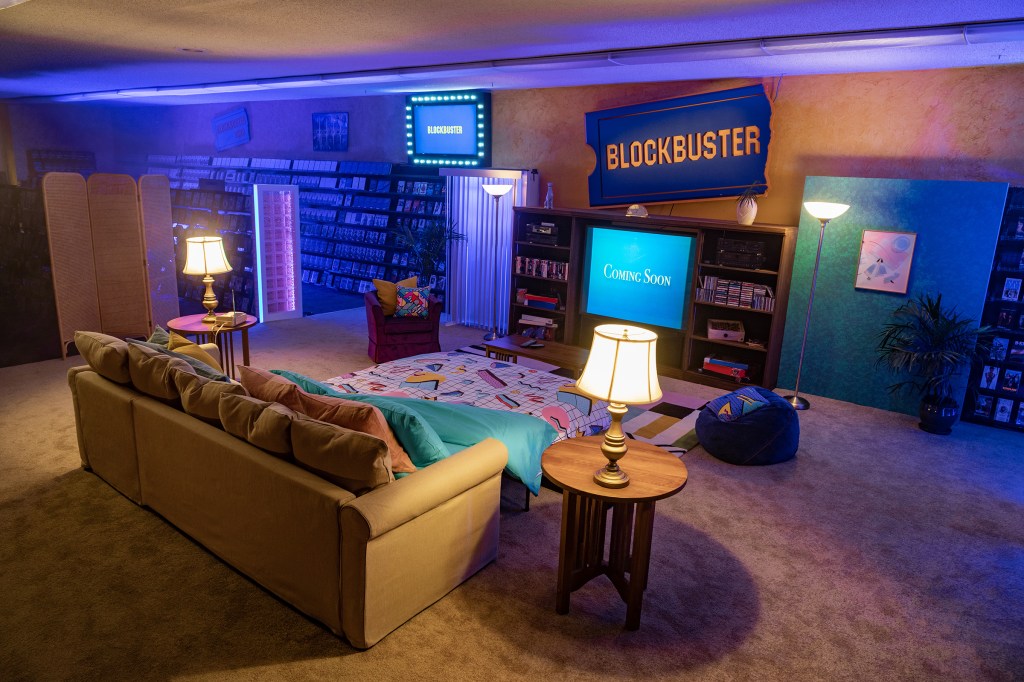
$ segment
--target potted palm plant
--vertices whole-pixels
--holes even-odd
[[[465,239],[467,235],[457,231],[454,222],[428,221],[425,225],[415,230],[401,222],[396,236],[398,245],[409,250],[412,261],[409,265],[418,266],[421,286],[429,285],[431,278],[444,270],[448,243]]]
[[[954,306],[943,305],[941,293],[935,296],[924,293],[898,307],[892,314],[892,320],[885,325],[879,335],[877,364],[886,368],[892,373],[907,377],[888,386],[890,393],[897,393],[908,389],[917,391],[921,396],[919,411],[921,429],[931,433],[948,434],[959,415],[960,407],[952,392],[952,380],[975,359],[987,352],[989,341],[989,328],[977,326],[974,320],[961,315]]]

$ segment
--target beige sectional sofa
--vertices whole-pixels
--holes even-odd
[[[250,578],[360,648],[368,648],[497,557],[500,476],[507,459],[502,443],[490,439],[415,473],[380,486],[358,497],[292,462],[273,455],[183,411],[178,405],[143,394],[129,383],[116,383],[84,365],[69,371],[82,464],[134,502],[150,508]]]

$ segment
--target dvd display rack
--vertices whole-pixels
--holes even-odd
[[[434,170],[382,162],[226,157],[190,155],[150,155],[148,172],[167,174],[173,188],[184,191],[198,191],[201,183],[222,182],[227,194],[250,195],[252,184],[290,184],[299,187],[302,282],[350,293],[361,293],[373,289],[372,279],[401,280],[415,273],[416,265],[398,237],[406,226],[414,234],[428,226],[446,222],[445,180]],[[443,290],[443,276],[431,284]]]
[[[987,355],[972,365],[967,396],[961,415],[963,420],[1011,430],[1024,431],[1024,387],[1021,380],[1024,375],[1024,187],[1010,187],[1001,225],[981,323],[991,328],[991,345]]]
[[[97,169],[94,152],[80,151],[48,150],[27,150],[28,170],[28,187],[33,188],[38,186],[39,181],[45,173],[53,171],[78,173],[86,178]]]

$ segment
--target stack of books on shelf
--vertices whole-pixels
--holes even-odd
[[[747,380],[750,368],[747,363],[719,358],[713,355],[709,355],[704,358],[702,369],[706,372],[709,372],[726,377],[732,378],[738,382]]]
[[[775,299],[772,287],[767,285],[726,279],[708,275],[701,278],[701,285],[696,292],[696,302],[712,303],[726,306],[747,308],[771,312],[774,308]]]

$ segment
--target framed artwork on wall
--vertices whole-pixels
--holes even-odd
[[[316,113],[312,115],[313,139],[313,150],[318,151],[348,151],[349,123],[349,112],[338,112],[336,113]]]
[[[916,233],[897,231],[863,230],[861,248],[855,287],[892,293],[907,293],[909,277],[916,240]]]

